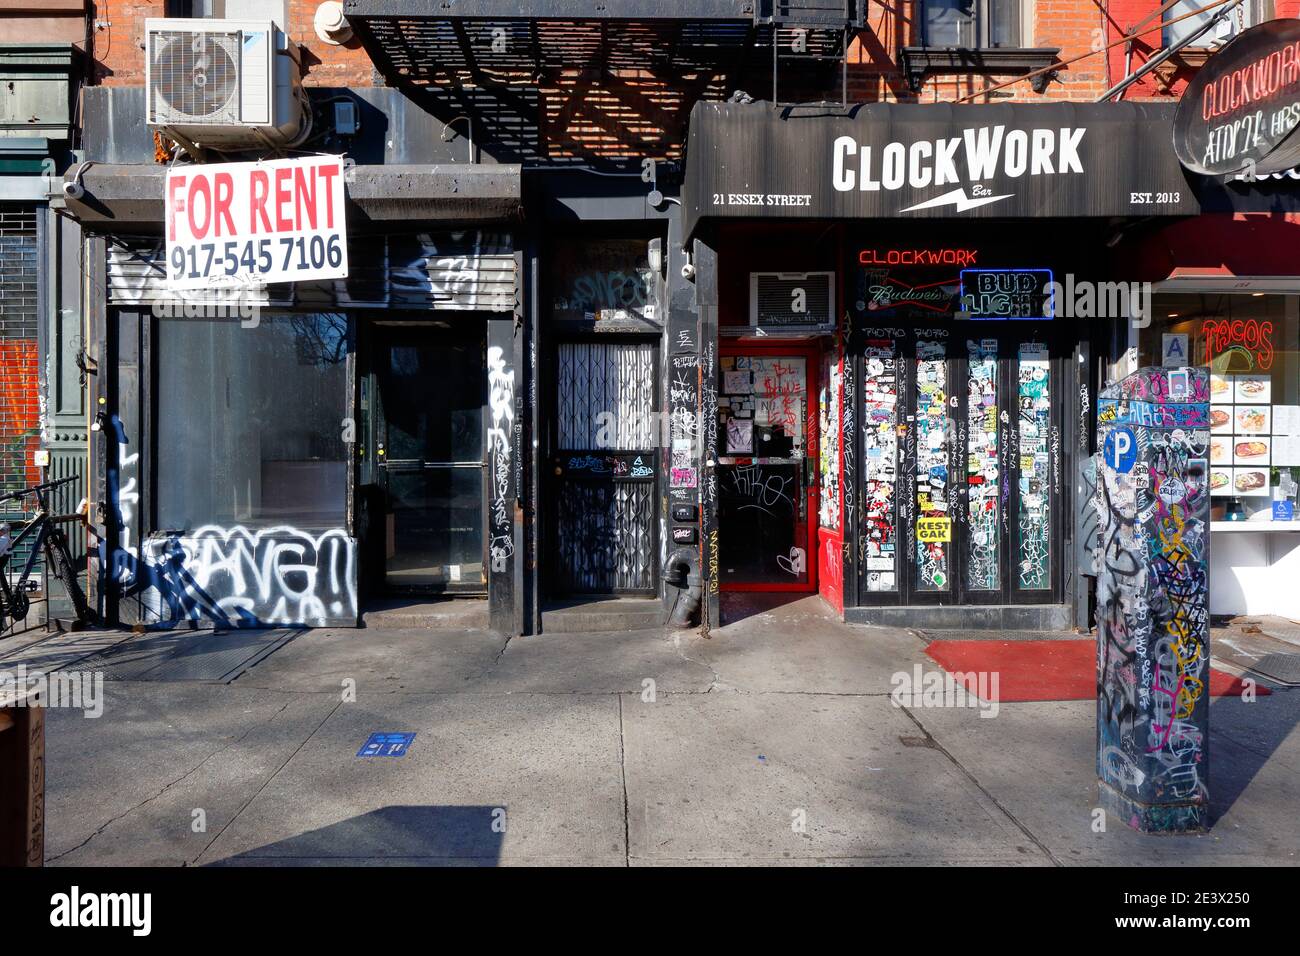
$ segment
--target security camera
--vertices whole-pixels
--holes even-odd
[[[66,198],[75,200],[83,197],[85,193],[84,187],[77,181],[73,180],[63,181],[62,188],[63,193]]]
[[[694,265],[688,262],[682,265],[681,272],[682,277],[687,280],[692,280],[695,276],[696,271]]]

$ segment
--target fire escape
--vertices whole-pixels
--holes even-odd
[[[865,0],[345,0],[345,15],[381,74],[446,123],[473,127],[469,137],[504,161],[581,161],[643,157],[674,159],[680,156],[689,110],[698,100],[764,99],[806,102],[846,98],[846,55],[850,42],[863,25]]]

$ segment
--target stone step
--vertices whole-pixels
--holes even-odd
[[[412,628],[456,629],[487,629],[489,625],[488,603],[485,599],[451,598],[391,598],[369,602],[361,611],[361,625],[367,628],[405,629]]]
[[[544,633],[569,633],[603,631],[627,631],[663,627],[666,614],[663,603],[657,598],[594,598],[552,602],[542,611],[542,629]]]

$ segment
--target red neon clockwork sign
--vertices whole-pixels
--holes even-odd
[[[936,249],[914,248],[913,249],[861,250],[858,258],[860,264],[871,266],[946,266],[969,267],[976,265],[978,249],[944,248]]]
[[[1208,319],[1201,324],[1200,337],[1203,364],[1209,365],[1216,356],[1233,349],[1244,351],[1249,355],[1255,368],[1262,370],[1270,370],[1274,356],[1272,339],[1273,322],[1251,319]]]

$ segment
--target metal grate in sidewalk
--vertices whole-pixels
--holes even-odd
[[[1289,685],[1300,685],[1300,654],[1273,653],[1265,655],[1250,665],[1251,670],[1270,680]]]
[[[106,680],[121,681],[194,681],[230,683],[301,633],[298,629],[250,630],[221,632],[201,631],[150,633],[129,640],[78,662],[78,669],[102,671]]]

